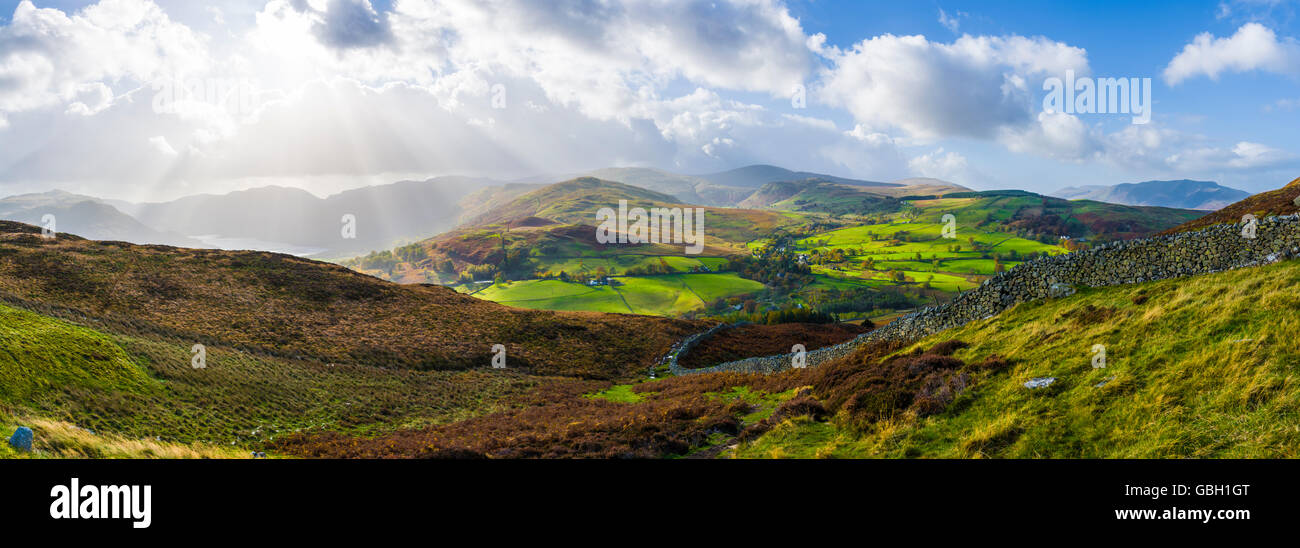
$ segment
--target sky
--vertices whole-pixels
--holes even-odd
[[[741,0],[234,0],[213,4],[186,0],[0,0],[0,195],[56,189],[134,201],[155,201],[273,184],[303,188],[321,196],[369,184],[456,174],[510,179],[619,166],[653,167],[684,174],[710,173],[758,163],[878,181],[931,176],[978,189],[1019,188],[1044,193],[1071,186],[1188,178],[1212,181],[1253,192],[1280,187],[1300,174],[1300,144],[1293,138],[1300,121],[1300,2],[1284,0],[1085,2]],[[1149,117],[1049,101],[1052,80],[1065,81],[1070,73],[1076,82],[1124,79],[1150,94]]]

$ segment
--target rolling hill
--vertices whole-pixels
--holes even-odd
[[[1090,200],[1115,204],[1139,206],[1153,206],[1199,210],[1216,210],[1247,197],[1249,193],[1219,185],[1209,181],[1172,180],[1121,184],[1110,186],[1094,185],[1064,188],[1052,193],[1051,196],[1072,200]]]
[[[898,199],[911,196],[948,194],[954,192],[970,192],[967,188],[936,180],[919,181],[914,185],[886,187],[872,187],[848,185],[824,179],[815,179],[766,183],[737,206],[742,208],[771,209],[794,211],[812,211],[836,214],[865,214],[900,211],[902,205]]]
[[[284,357],[305,357],[321,361],[427,370],[459,370],[489,365],[493,344],[505,345],[513,367],[540,373],[614,377],[651,365],[681,335],[695,328],[696,324],[635,316],[525,311],[475,299],[442,287],[392,284],[334,265],[273,253],[199,250],[93,241],[66,234],[45,241],[34,226],[0,222],[0,296],[38,311],[53,312],[132,332],[159,334],[195,343],[218,344]]]

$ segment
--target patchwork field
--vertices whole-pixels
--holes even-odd
[[[494,285],[475,294],[476,297],[519,308],[557,310],[581,310],[667,316],[673,316],[702,308],[713,299],[745,295],[764,289],[761,283],[741,278],[731,273],[697,273],[631,277],[615,277],[613,286],[591,286],[579,283],[556,280],[527,280]]]
[[[1010,233],[956,229],[956,238],[943,238],[942,231],[944,226],[937,217],[933,222],[894,222],[863,225],[826,232],[796,240],[799,252],[807,254],[814,273],[834,278],[860,280],[877,285],[921,285],[947,292],[956,292],[972,289],[1000,268],[1009,269],[1020,263],[1018,259],[1036,255],[1053,255],[1067,252],[1064,247],[1018,237]],[[938,203],[961,203],[962,199],[928,201]]]

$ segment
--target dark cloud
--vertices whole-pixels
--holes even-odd
[[[318,13],[321,17],[314,30],[317,37],[324,45],[339,49],[359,49],[391,44],[394,38],[388,19],[387,14],[376,10],[369,0],[330,0],[323,13],[312,9],[305,0],[294,0],[293,7],[301,11]]]

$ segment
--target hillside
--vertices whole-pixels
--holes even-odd
[[[1196,230],[1217,224],[1240,223],[1245,215],[1250,214],[1259,219],[1271,216],[1292,214],[1300,212],[1300,177],[1280,189],[1256,194],[1204,216],[1182,224],[1162,232],[1168,234]]]
[[[685,257],[682,244],[601,244],[596,241],[596,212],[602,208],[618,209],[619,200],[627,200],[629,207],[694,207],[676,201],[672,196],[621,183],[591,178],[580,178],[521,193],[449,232],[388,253],[359,258],[344,264],[400,281],[452,282],[471,265],[490,265],[523,275],[550,270],[558,273],[570,260],[610,255],[665,256]],[[772,229],[795,223],[794,219],[777,212],[709,207],[705,209],[705,246],[702,256],[717,257],[744,251],[745,243],[763,236]],[[507,257],[518,258],[517,264],[506,263]],[[536,261],[525,264],[528,257],[535,257]],[[635,265],[623,264],[624,269]]]
[[[457,226],[471,221],[510,202],[524,194],[543,188],[545,184],[510,183],[502,185],[493,185],[471,193],[460,200],[460,214],[456,222]]]
[[[1052,193],[1051,196],[1072,200],[1090,200],[1115,204],[1139,206],[1153,206],[1210,211],[1218,209],[1248,197],[1249,193],[1220,185],[1209,181],[1175,180],[1171,181],[1149,181],[1137,183],[1128,183],[1109,186],[1097,185],[1064,188]]]
[[[853,374],[881,361],[865,352],[793,382],[812,384],[814,397],[839,413],[825,423],[803,418],[781,424],[735,453],[739,457],[1142,458],[1295,458],[1300,455],[1300,440],[1293,427],[1300,388],[1294,381],[1294,364],[1300,353],[1300,321],[1290,312],[1300,306],[1292,288],[1300,284],[1300,262],[1290,261],[1274,265],[1151,283],[1083,291],[1069,298],[1025,303],[1001,315],[936,335],[903,350],[902,356],[954,340],[965,344],[945,344],[949,358],[928,360],[928,368],[962,383],[924,408],[911,395],[884,414],[870,415],[867,408],[834,404],[837,392],[868,396],[865,384],[853,388]],[[1105,368],[1093,368],[1095,344],[1105,345]],[[1030,389],[1023,385],[1033,378],[1056,378],[1048,388]]]
[[[156,333],[191,341],[247,348],[280,356],[305,356],[324,361],[420,369],[465,369],[490,365],[492,345],[505,344],[512,366],[545,374],[563,374],[610,378],[650,366],[681,335],[695,328],[695,324],[632,316],[526,311],[501,306],[438,287],[396,285],[329,264],[269,253],[187,249],[91,241],[67,234],[45,241],[34,226],[0,222],[0,292],[14,302],[76,318],[88,318],[130,332]]]
[[[457,420],[496,408],[512,397],[558,379],[530,376],[517,371],[419,371],[386,369],[369,365],[344,365],[293,358],[278,358],[236,349],[208,340],[205,369],[192,367],[191,341],[153,333],[135,334],[111,333],[103,322],[90,321],[88,327],[0,304],[0,341],[6,351],[0,354],[0,427],[31,426],[36,432],[36,455],[41,458],[248,458],[249,451],[234,447],[258,446],[275,433],[317,428],[359,432]],[[24,456],[0,443],[0,458]]]
[[[582,176],[618,182],[673,196],[676,202],[713,206],[734,206],[751,193],[753,188],[720,185],[702,178],[677,174],[650,168],[605,168],[582,174]]]
[[[957,192],[969,192],[969,189],[935,180],[922,181],[914,185],[886,187],[853,186],[822,179],[777,182],[765,184],[737,206],[743,208],[820,212],[838,215],[863,215],[900,211],[903,205],[899,199],[918,196],[936,196]]]
[[[1300,320],[1288,312],[1300,305],[1292,289],[1300,282],[1300,262],[1292,262],[1173,280],[1082,291],[1068,298],[1027,302],[1003,313],[910,345],[869,345],[842,359],[817,367],[768,375],[728,373],[672,377],[619,386],[585,385],[554,386],[537,406],[489,414],[455,424],[399,431],[372,438],[329,433],[290,436],[277,441],[276,448],[291,454],[320,457],[444,457],[449,455],[498,457],[655,457],[696,455],[750,458],[1289,458],[1300,456],[1300,439],[1294,429],[1300,392],[1292,368],[1300,353]],[[1106,345],[1106,367],[1093,368],[1094,344]],[[1024,383],[1043,376],[1055,379],[1048,388],[1030,389]]]

